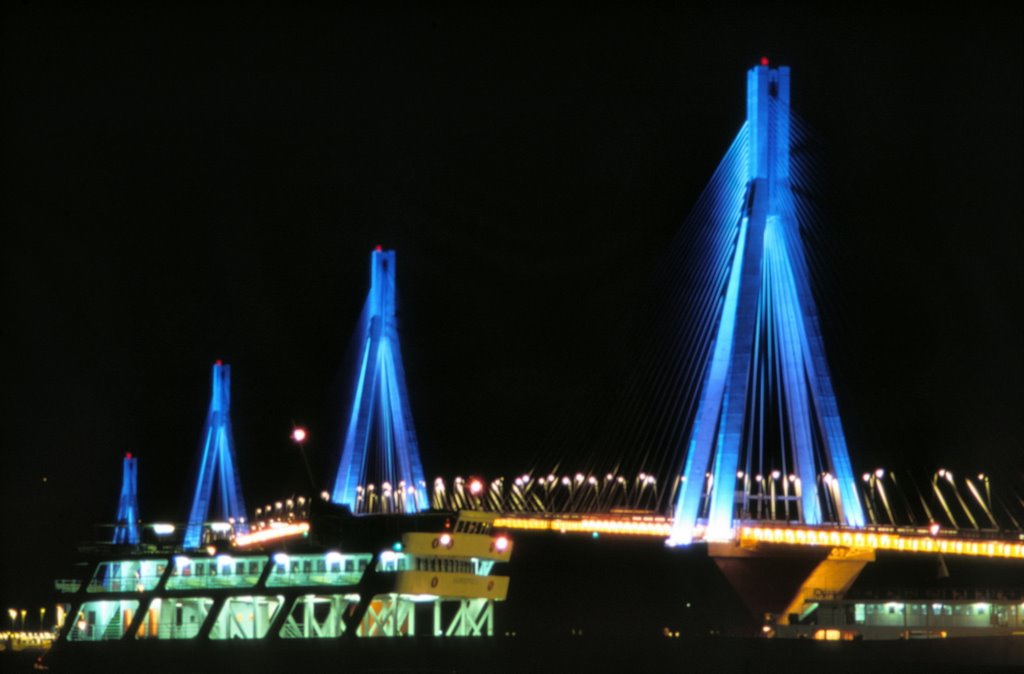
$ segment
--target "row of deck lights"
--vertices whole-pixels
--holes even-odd
[[[656,506],[658,497],[656,476],[641,472],[632,480],[609,472],[603,479],[579,472],[571,475],[548,475],[537,477],[527,474],[515,476],[510,487],[506,489],[506,477],[498,477],[486,484],[481,478],[456,476],[451,483],[451,492],[443,478],[436,478],[433,485],[432,505],[437,508],[462,508],[504,511],[561,512],[578,512],[601,509],[617,505],[634,508]]]
[[[455,477],[450,486],[440,477],[434,481],[432,505],[437,508],[461,508],[511,512],[581,513],[606,511],[616,507],[637,508],[658,506],[658,484],[654,476],[641,472],[632,480],[609,472],[603,479],[581,473],[535,477],[525,474],[515,477],[510,490],[505,490],[505,478],[498,477],[487,485],[479,478]],[[743,498],[741,518],[801,522],[803,486],[800,476],[775,469],[766,474],[737,471],[736,475]],[[956,512],[962,512],[974,529],[982,529],[971,509],[970,502],[977,502],[994,530],[1000,528],[993,514],[991,488],[985,473],[978,474],[978,486],[970,479],[963,480],[971,496],[964,498],[950,471],[943,469],[936,472],[932,488],[943,509],[934,513],[922,496],[921,503],[928,524],[946,520],[953,529],[961,528]],[[898,525],[896,503],[889,487],[899,489],[900,485],[895,474],[881,467],[862,475],[864,502],[870,522],[876,525]],[[826,521],[843,521],[843,508],[838,479],[828,471],[817,474],[818,489]],[[712,473],[705,473],[705,509],[709,505],[713,479]],[[909,521],[901,524],[918,525],[904,497]],[[673,487],[670,499],[675,497],[676,488],[686,477],[679,477]],[[949,500],[942,489],[951,490],[956,500]],[[1016,528],[1021,529],[1018,521],[1007,511]]]
[[[426,491],[426,481],[420,481],[419,488],[410,488],[403,479],[397,482],[397,488],[387,481],[381,483],[379,490],[376,484],[357,485],[355,511],[365,513],[401,513],[419,510]]]
[[[21,608],[9,608],[7,612],[10,622],[10,631],[13,632],[19,631],[24,634],[26,628],[26,621],[29,613],[29,609]],[[39,620],[37,628],[41,631],[45,630],[44,623],[47,610],[45,606],[38,609]]]

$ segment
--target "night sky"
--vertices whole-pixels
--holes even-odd
[[[1024,482],[1022,203],[1022,10],[972,7],[945,15],[932,4],[918,9],[815,14],[810,9],[489,9],[449,6],[432,10],[226,10],[72,9],[25,1],[4,11],[1,33],[3,370],[1,606],[44,601],[50,581],[96,523],[115,517],[122,454],[139,455],[140,506],[144,520],[184,520],[214,359],[233,365],[233,428],[249,507],[305,489],[302,461],[287,438],[294,422],[310,428],[309,457],[318,480],[332,482],[339,449],[328,441],[343,415],[345,357],[368,285],[369,252],[376,243],[397,251],[402,349],[427,476],[520,474],[539,455],[562,458],[566,469],[593,461],[568,437],[618,413],[602,403],[614,398],[644,342],[671,240],[744,119],[745,71],[763,55],[793,68],[793,105],[820,141],[828,218],[822,241],[824,334],[856,469],[908,466],[924,474],[943,466]]]

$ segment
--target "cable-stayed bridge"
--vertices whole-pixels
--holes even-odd
[[[975,532],[972,541],[1001,530],[1000,520],[1020,531],[1017,517],[1004,501],[994,500],[988,477],[959,478],[941,469],[926,492],[911,483],[902,488],[895,474],[878,468],[858,476],[854,470],[839,414],[812,287],[806,231],[813,216],[804,196],[814,182],[807,165],[793,157],[793,143],[801,134],[790,110],[790,70],[763,61],[747,72],[747,116],[686,224],[686,231],[703,242],[699,272],[688,277],[693,301],[685,320],[698,338],[686,342],[695,375],[686,382],[694,390],[678,458],[670,474],[527,474],[485,482],[458,478],[425,482],[401,362],[396,318],[394,252],[376,249],[371,256],[371,283],[356,342],[365,345],[352,382],[352,403],[332,500],[357,512],[406,512],[430,507],[481,508],[508,514],[508,526],[662,535],[670,546],[760,537],[763,522],[782,543],[828,544],[837,539],[915,551],[945,551],[958,530]],[[996,548],[1011,557],[1019,541]]]
[[[747,73],[747,116],[684,227],[699,241],[700,261],[687,272],[689,300],[684,320],[692,335],[680,343],[685,403],[678,404],[672,427],[682,429],[667,468],[645,472],[573,473],[537,471],[486,480],[472,476],[426,481],[405,380],[397,318],[395,252],[378,248],[371,252],[370,289],[354,335],[358,349],[344,421],[338,470],[332,487],[318,496],[359,513],[411,513],[429,508],[488,510],[499,514],[499,526],[530,531],[660,537],[671,547],[703,542],[726,572],[788,550],[802,550],[819,561],[789,606],[798,608],[811,591],[841,595],[878,551],[912,554],[957,555],[1024,560],[1024,500],[995,490],[988,476],[957,476],[939,468],[925,489],[880,467],[858,475],[853,466],[832,381],[812,284],[808,230],[814,209],[804,199],[814,177],[791,150],[800,130],[790,112],[790,69],[762,62]],[[311,496],[257,507],[252,523],[246,521],[229,422],[229,370],[218,362],[195,494],[185,544],[196,547],[203,521],[219,518],[246,540],[264,540],[274,532],[262,527],[274,521],[281,536],[302,534]],[[212,499],[214,484],[219,484],[220,501]]]

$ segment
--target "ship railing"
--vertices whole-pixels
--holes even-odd
[[[54,580],[54,586],[58,593],[71,594],[77,593],[81,589],[83,582],[81,579],[73,579],[63,578]]]

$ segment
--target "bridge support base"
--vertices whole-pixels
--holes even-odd
[[[731,543],[708,543],[708,553],[757,619],[764,619],[768,614],[777,615],[779,624],[787,624],[797,620],[812,608],[816,600],[842,598],[868,563],[875,561],[874,549],[843,547],[800,548],[766,543],[744,544]]]

